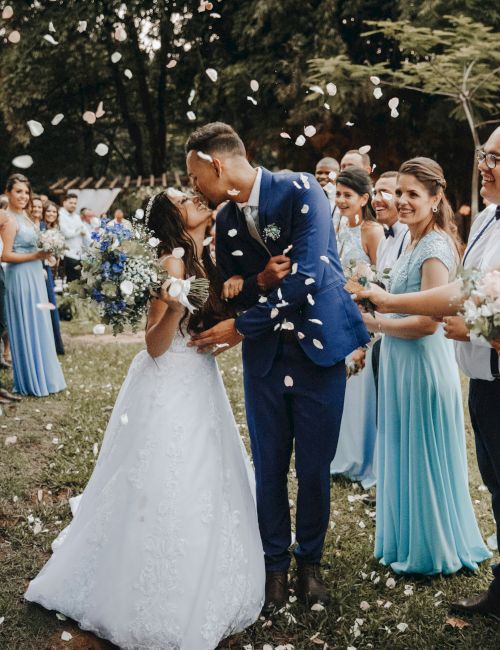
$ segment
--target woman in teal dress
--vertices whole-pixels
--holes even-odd
[[[44,396],[61,391],[66,387],[61,367],[57,357],[48,305],[48,297],[44,278],[42,260],[47,259],[50,255],[37,250],[38,229],[28,216],[26,209],[30,204],[31,190],[28,179],[20,174],[14,174],[7,181],[6,194],[10,203],[6,210],[9,220],[2,234],[4,246],[2,260],[7,263],[5,276],[6,286],[6,294],[5,299],[7,322],[12,354],[14,383],[14,391],[25,395]]]
[[[399,574],[451,574],[464,567],[476,570],[478,563],[490,557],[479,531],[469,493],[462,398],[458,371],[451,342],[445,338],[441,325],[427,317],[400,314],[389,317],[364,315],[365,322],[372,331],[385,333],[381,346],[379,384],[377,505],[375,556]],[[407,293],[431,288],[448,283],[455,273],[459,258],[452,222],[452,212],[444,193],[446,185],[441,167],[434,161],[426,158],[416,158],[404,163],[399,171],[397,193],[399,221],[408,225],[412,240],[392,270],[390,293]]]

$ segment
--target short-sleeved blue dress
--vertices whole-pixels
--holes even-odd
[[[375,556],[397,573],[434,574],[451,574],[464,567],[476,569],[478,563],[490,557],[479,530],[469,493],[463,410],[459,375],[451,341],[446,339],[440,325],[435,334],[412,340],[386,335],[381,343],[379,386],[378,476]],[[446,235],[434,231],[423,237],[413,250],[402,255],[393,269],[391,280],[391,293],[419,292],[421,285],[421,268],[426,259],[437,258],[451,271],[454,266],[453,246]]]

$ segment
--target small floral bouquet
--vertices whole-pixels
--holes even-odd
[[[58,258],[63,258],[65,253],[68,249],[64,235],[58,230],[54,228],[52,229],[48,229],[39,232],[37,242],[37,248],[42,251],[49,253]]]
[[[71,283],[71,290],[82,298],[89,298],[97,303],[103,322],[112,326],[114,336],[123,331],[126,325],[130,325],[134,332],[145,314],[150,296],[164,286],[172,297],[177,296],[179,300],[191,313],[202,306],[208,298],[209,281],[204,278],[191,278],[184,280],[171,277],[161,268],[157,253],[157,248],[160,242],[142,225],[136,224],[132,230],[119,224],[112,224],[103,220],[100,228],[91,234],[92,244],[88,254],[81,262],[82,268],[81,279]],[[180,248],[173,250],[174,257],[182,257],[185,251]]]
[[[474,269],[461,272],[463,294],[466,298],[463,305],[462,314],[468,329],[475,335],[484,339],[489,342],[500,338],[500,270],[493,270],[485,273]]]
[[[344,273],[347,279],[347,283],[345,285],[345,289],[350,293],[354,294],[364,289],[369,288],[372,282],[385,289],[389,279],[391,270],[390,268],[386,268],[381,272],[377,271],[375,266],[370,266],[367,262],[352,260],[348,264],[344,269]],[[373,316],[375,312],[375,306],[370,300],[366,299],[359,302],[363,308]]]

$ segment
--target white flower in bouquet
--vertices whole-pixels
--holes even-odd
[[[495,270],[485,273],[473,269],[462,272],[462,282],[463,292],[466,298],[463,304],[462,313],[466,324],[471,333],[489,342],[500,338],[500,271]]]
[[[50,253],[56,257],[64,257],[64,253],[68,248],[64,237],[60,231],[56,229],[48,229],[39,233],[37,241],[37,248],[43,252]]]

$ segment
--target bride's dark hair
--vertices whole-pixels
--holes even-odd
[[[209,246],[204,246],[201,261],[196,254],[196,245],[194,241],[186,230],[180,211],[166,193],[162,192],[151,199],[146,209],[146,226],[160,242],[158,249],[158,257],[169,254],[176,248],[182,247],[185,251],[182,259],[185,266],[186,277],[206,277],[210,283],[208,300],[204,306],[188,317],[188,330],[192,332],[198,332],[211,327],[220,321],[231,316],[230,310],[227,304],[220,298],[222,290],[222,279],[211,256]],[[187,317],[187,313],[181,321],[181,326]]]

